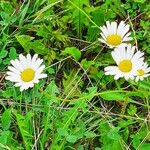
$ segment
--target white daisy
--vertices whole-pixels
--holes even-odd
[[[144,78],[149,76],[150,74],[150,67],[147,66],[149,65],[145,62],[137,71],[136,81],[143,80]]]
[[[124,77],[126,80],[131,79],[133,80],[137,73],[137,69],[141,67],[143,64],[144,57],[143,59],[143,57],[144,53],[140,52],[141,51],[135,52],[135,46],[132,47],[131,44],[126,45],[128,46],[123,46],[123,45],[118,47],[113,50],[111,54],[117,65],[118,66],[109,66],[104,69],[106,75],[114,75],[114,79],[116,80],[122,77]]]
[[[31,55],[29,54],[28,53],[26,57],[21,54],[19,56],[19,59],[16,59],[11,61],[12,66],[9,66],[8,69],[9,71],[5,74],[7,74],[6,79],[7,80],[12,81],[10,82],[15,82],[15,86],[18,87],[20,87],[20,91],[27,90],[28,88],[32,88],[34,85],[34,84],[39,82],[39,79],[46,78],[47,76],[46,74],[42,73],[45,67],[45,65],[42,65],[43,60],[37,57],[39,56],[36,53],[31,59]]]
[[[111,48],[116,47],[122,44],[126,44],[127,41],[131,41],[132,39],[132,37],[130,37],[131,33],[130,31],[129,33],[129,26],[127,23],[126,25],[124,21],[121,21],[118,26],[117,23],[118,22],[111,22],[111,23],[108,21],[106,21],[106,27],[105,25],[101,27],[100,28],[102,32],[100,33],[102,38],[99,38],[99,42],[100,40],[101,42],[106,44]]]

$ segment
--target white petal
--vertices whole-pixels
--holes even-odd
[[[18,82],[13,86],[18,87],[22,86],[22,82]]]
[[[106,21],[106,25],[107,27],[108,33],[111,33],[111,23],[108,21]]]
[[[36,61],[38,57],[38,54],[34,54],[33,58],[32,59],[32,60],[33,65]]]
[[[124,76],[126,81],[127,80],[129,79],[129,75],[127,74]]]
[[[141,57],[145,54],[139,51],[137,52],[136,52],[132,58],[133,62],[134,61],[141,58]]]
[[[22,71],[24,70],[22,69],[24,69],[22,65],[18,59],[16,59],[15,61],[14,59],[16,66],[17,70]]]
[[[125,36],[125,33],[126,35],[129,30],[129,27],[131,26],[127,25],[122,29],[122,30],[121,34],[120,34],[122,38]]]
[[[126,58],[126,54],[125,47],[124,45],[119,45],[121,46],[116,47],[114,50],[116,54],[119,54],[117,55],[121,58],[118,58],[121,60]]]
[[[43,65],[39,67],[36,71],[36,73],[40,74],[44,69],[45,67],[45,65]]]
[[[27,54],[27,62],[30,63],[31,63],[31,55],[29,54]]]
[[[105,37],[109,36],[107,35],[109,34],[107,29],[106,26],[102,26],[104,27],[100,27],[101,30]]]
[[[133,38],[131,37],[129,37],[131,33],[130,31],[129,33],[128,33],[123,37],[122,41],[124,42],[133,40]]]
[[[150,72],[150,67],[149,67],[145,70],[145,74],[146,73]]]
[[[39,68],[40,65],[42,64],[43,60],[39,58],[38,58],[33,67],[34,67],[35,71],[38,67]]]
[[[113,58],[117,65],[119,64],[120,60],[120,54],[116,52],[116,54],[113,50],[111,53],[111,54]]]
[[[112,22],[111,25],[111,34],[116,34],[117,32],[117,23],[116,22]]]
[[[131,47],[131,44],[128,44],[127,49],[127,58],[130,59],[133,57],[135,50],[135,46]]]
[[[118,71],[118,67],[116,66],[109,66],[105,68],[104,67],[105,74],[108,75],[115,75]]]
[[[47,77],[47,74],[40,74],[40,76],[39,74],[37,78],[39,79],[42,79]]]
[[[19,58],[20,62],[25,70],[26,66],[27,68],[27,62],[26,57],[21,54],[20,53]]]
[[[103,33],[100,33],[103,39],[106,41],[106,38]]]
[[[8,71],[5,73],[9,76],[20,76],[15,73],[10,71]]]
[[[114,77],[115,80],[117,80],[122,77],[122,75],[118,73],[118,75],[117,73]]]
[[[13,67],[19,71],[22,71],[23,69],[23,68],[19,60],[17,59],[13,60],[11,60],[11,63]]]
[[[14,73],[16,74],[20,74],[20,71],[15,68],[11,66],[9,66],[8,69]]]
[[[99,38],[98,40],[103,43],[107,44],[106,41],[102,40],[104,39]]]
[[[118,36],[119,35],[121,35],[122,31],[122,30],[125,26],[124,20],[123,22],[122,20],[118,26],[117,31]]]
[[[20,88],[21,93],[24,89],[24,85],[23,84]]]
[[[35,78],[34,83],[38,83],[39,81],[40,80],[36,79]]]
[[[5,79],[10,81],[13,82],[20,82],[20,78],[17,78],[13,76],[6,76]]]
[[[135,80],[137,82],[138,82],[140,78],[139,77],[138,75]]]

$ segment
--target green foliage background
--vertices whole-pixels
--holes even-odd
[[[111,50],[106,47],[97,40],[100,35],[100,31],[99,26],[104,25],[107,20],[112,21],[116,20],[117,22],[124,20],[130,24],[132,33],[134,40],[132,43],[138,46],[138,48],[146,53],[146,59],[150,65],[150,4],[149,0],[23,0],[1,0],[0,3],[0,90],[0,150],[96,150],[150,150],[150,114],[149,110],[150,86],[149,78],[137,83],[133,81],[128,82],[123,79],[116,81],[110,76],[105,76],[103,71],[104,67],[114,63],[110,56]],[[4,80],[7,67],[10,63],[10,60],[17,58],[20,53],[26,54],[29,53],[33,54],[38,53],[40,57],[44,59],[48,76],[48,79],[42,81],[32,89],[20,93],[18,88],[14,88],[13,84]]]

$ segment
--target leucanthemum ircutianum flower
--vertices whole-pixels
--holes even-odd
[[[144,63],[143,64],[140,68],[138,68],[137,72],[136,81],[142,80],[146,77],[150,76],[150,67],[148,67],[148,64],[146,62]]]
[[[143,65],[143,59],[144,61],[143,55],[145,54],[139,51],[135,52],[135,46],[131,46],[131,44],[126,45],[128,46],[123,46],[123,45],[118,47],[113,50],[111,54],[113,58],[117,65],[118,66],[109,66],[104,69],[106,75],[114,75],[114,79],[116,80],[122,77],[124,77],[126,80],[131,79],[133,80],[137,74],[137,70]]]
[[[6,79],[12,82],[14,82],[16,87],[20,87],[20,91],[27,90],[28,88],[32,88],[34,85],[34,84],[39,82],[39,79],[46,78],[47,76],[46,74],[42,73],[45,67],[45,65],[42,65],[43,61],[42,59],[38,58],[38,56],[36,53],[32,58],[30,54],[26,54],[28,55],[26,57],[21,54],[19,55],[19,59],[12,60],[11,63],[12,66],[9,66],[8,69],[9,71],[5,74],[7,74]]]
[[[125,46],[126,42],[133,40],[132,39],[132,37],[130,37],[131,32],[129,32],[130,27],[129,26],[127,23],[126,25],[124,21],[121,21],[118,26],[117,23],[118,22],[112,22],[106,21],[106,27],[105,25],[101,27],[100,28],[102,32],[100,33],[102,38],[99,38],[99,42],[100,40],[101,42],[106,44],[107,45],[111,48],[112,48],[122,45],[120,44],[124,44]]]

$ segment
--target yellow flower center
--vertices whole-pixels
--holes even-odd
[[[116,46],[120,44],[121,44],[121,40],[122,40],[120,35],[114,34],[107,36],[107,38],[106,39],[108,44],[111,45]]]
[[[143,76],[145,74],[144,70],[140,69],[138,71],[137,69],[138,75],[139,76]]]
[[[21,73],[21,79],[25,82],[29,82],[33,80],[35,76],[35,72],[32,68],[28,68],[26,69],[22,72]]]
[[[121,71],[126,73],[131,71],[132,69],[132,62],[130,60],[126,59],[124,60],[122,60],[119,64],[118,66],[120,70]]]

